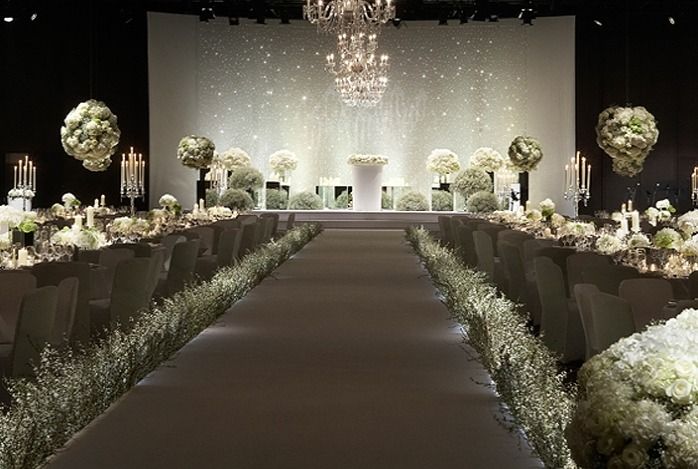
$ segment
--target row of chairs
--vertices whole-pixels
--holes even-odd
[[[243,215],[234,220],[223,220],[210,225],[193,228],[166,236],[160,240],[160,247],[146,242],[127,244],[115,244],[104,250],[78,252],[78,261],[35,264],[31,270],[6,271],[0,272],[0,291],[3,299],[0,303],[0,368],[4,376],[29,376],[32,372],[31,363],[36,361],[45,343],[59,348],[71,343],[85,343],[117,324],[127,329],[139,312],[147,308],[152,300],[173,295],[198,278],[210,279],[218,268],[233,265],[243,256],[275,237],[278,230],[278,214],[265,214],[260,217]],[[94,288],[94,277],[100,271],[107,288]],[[292,216],[287,228],[292,228],[294,220]]]
[[[687,298],[698,296],[692,286],[689,293],[680,282],[672,283],[665,279],[648,277],[627,266],[614,265],[609,257],[590,252],[578,252],[574,249],[554,246],[552,240],[535,239],[527,233],[508,229],[504,226],[466,217],[444,217],[439,218],[442,241],[461,255],[464,263],[485,272],[492,282],[511,299],[523,305],[531,314],[532,323],[541,331],[544,342],[561,357],[561,362],[573,362],[590,358],[621,338],[642,330],[653,321],[669,318],[687,307],[698,305]],[[681,300],[671,311],[665,307],[671,300]]]

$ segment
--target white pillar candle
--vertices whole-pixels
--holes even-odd
[[[632,228],[631,228],[634,233],[639,233],[640,231],[640,218],[639,213],[637,210],[632,212],[631,220],[632,222]]]
[[[28,251],[26,248],[22,248],[18,250],[17,259],[17,263],[18,267],[28,265]]]
[[[96,199],[94,199],[94,203],[93,206],[95,209],[99,207],[99,201],[96,197]]]
[[[194,204],[192,211],[192,214],[196,215],[197,213],[198,215],[199,208],[197,204]]]
[[[14,181],[13,188],[16,188],[17,186],[17,170],[18,170],[17,166],[14,166]]]
[[[79,230],[82,229],[83,223],[83,217],[80,215],[76,215],[74,218],[74,223],[73,227],[75,230]]]
[[[205,208],[205,202],[203,198],[201,199],[199,199],[199,208],[200,210],[204,210]]]
[[[105,203],[105,196],[103,193],[100,198],[100,204],[103,208],[106,204]]]
[[[94,216],[95,208],[93,207],[87,207],[86,210],[86,225],[89,229],[90,228],[94,227]]]
[[[36,173],[37,169],[36,166],[34,166],[33,171],[33,182],[32,186],[34,191],[36,192]]]
[[[628,232],[628,221],[627,217],[623,216],[620,222],[622,235],[625,236]]]

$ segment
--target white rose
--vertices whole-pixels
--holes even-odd
[[[692,390],[692,386],[690,382],[686,379],[680,378],[675,381],[665,389],[666,395],[670,398],[676,402],[681,403],[687,403],[690,399],[691,394]]]
[[[622,459],[626,465],[633,468],[643,466],[647,462],[648,458],[647,454],[643,449],[638,446],[634,444],[628,444],[624,449],[622,453]]]
[[[674,363],[674,368],[677,375],[682,378],[689,378],[694,376],[696,372],[696,367],[694,363],[690,361],[684,360],[679,360]]]
[[[668,199],[664,199],[659,201],[656,203],[656,208],[662,210],[668,210],[671,206],[671,204]]]

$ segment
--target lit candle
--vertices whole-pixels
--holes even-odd
[[[79,230],[82,229],[83,223],[83,217],[80,215],[76,215],[74,218],[74,223],[73,227],[75,230]]]
[[[14,183],[13,187],[16,188],[17,186],[17,170],[18,170],[17,166],[14,166]]]
[[[626,205],[624,202],[621,207],[621,213],[624,214],[626,213]]]
[[[36,174],[37,168],[38,167],[34,166],[33,171],[33,190],[36,191],[36,186],[37,188],[36,181]]]
[[[106,204],[105,203],[105,196],[106,195],[102,194],[100,200],[100,204],[103,208]]]
[[[28,161],[28,156],[25,156],[24,172],[23,179],[23,184],[26,185],[27,185],[28,181],[27,173]]]
[[[640,231],[640,219],[639,212],[637,211],[633,211],[631,215],[632,226],[631,230],[635,233],[639,233]]]
[[[99,207],[99,201],[96,197],[96,199],[94,199],[94,203],[93,206],[95,209]]]
[[[86,213],[86,225],[89,229],[90,228],[94,227],[94,214],[95,210],[94,207],[87,207],[85,211]]]
[[[625,236],[628,232],[628,220],[626,216],[623,216],[620,222],[621,226],[621,229],[620,227],[623,236]]]
[[[22,248],[18,250],[17,257],[17,263],[18,267],[24,266],[28,264],[28,251],[26,248]]]
[[[591,183],[591,165],[589,165],[588,168],[587,182],[587,186],[590,193]]]
[[[23,185],[23,181],[22,174],[23,176],[22,165],[22,161],[20,158],[19,163],[19,184],[22,185]]]
[[[564,185],[565,191],[568,189],[569,185],[569,165],[565,165],[565,187]]]
[[[633,203],[631,199],[628,200],[627,209],[630,212],[634,211],[633,210]]]
[[[586,187],[585,183],[586,183],[585,175],[586,169],[586,157],[582,157],[582,163],[580,168],[581,172],[581,187],[584,188]]]
[[[531,207],[531,203],[530,200],[527,200],[525,204],[525,208],[526,212],[529,212]]]
[[[205,208],[205,202],[203,198],[199,199],[199,208],[200,210],[204,210]]]

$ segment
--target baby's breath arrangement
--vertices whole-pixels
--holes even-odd
[[[439,245],[424,229],[411,227],[407,232],[407,238],[426,267],[452,315],[464,327],[468,341],[478,353],[481,361],[493,379],[497,391],[537,454],[548,468],[575,468],[564,432],[573,415],[576,389],[567,387],[564,383],[564,375],[558,372],[556,359],[543,342],[529,331],[525,317],[518,310],[515,304],[501,295],[496,288],[487,282],[483,274],[465,267],[452,251]]]
[[[265,245],[245,257],[236,266],[222,269],[210,281],[189,287],[140,315],[126,332],[117,327],[100,341],[80,351],[58,351],[48,348],[42,353],[41,360],[35,370],[36,380],[18,379],[9,381],[9,390],[12,400],[12,406],[0,414],[0,467],[4,469],[33,468],[38,467],[76,433],[104,411],[117,399],[148,373],[197,335],[282,263],[316,236],[321,230],[319,225],[306,224],[289,231],[283,238]]]

